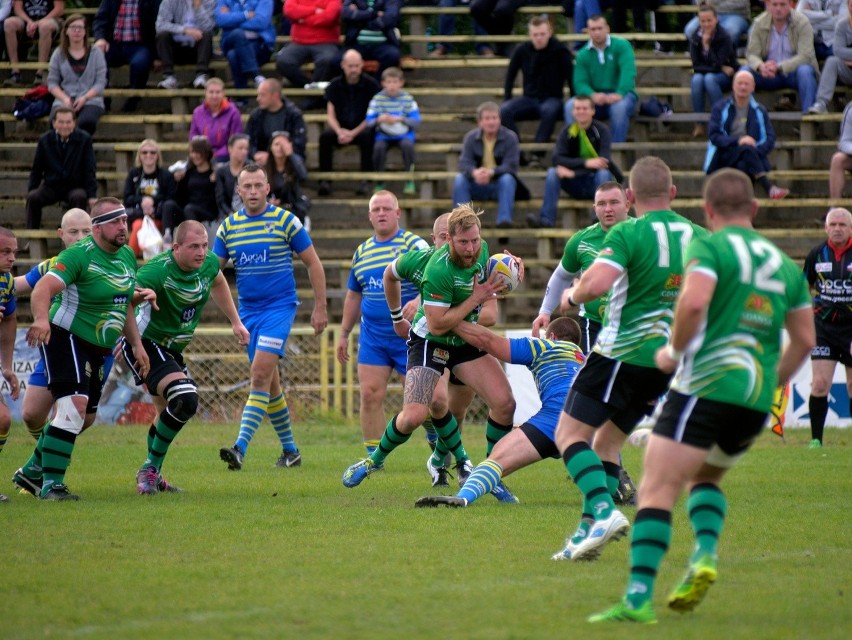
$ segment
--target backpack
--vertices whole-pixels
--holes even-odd
[[[20,98],[15,101],[12,112],[15,118],[31,122],[46,116],[50,113],[53,97],[49,92],[47,86],[42,84],[28,91]]]

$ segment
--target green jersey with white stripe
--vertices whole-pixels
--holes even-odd
[[[594,350],[604,356],[640,366],[655,367],[654,356],[656,350],[668,342],[673,315],[673,306],[682,282],[685,250],[694,237],[706,235],[707,231],[671,210],[648,211],[633,224],[620,224],[613,227],[606,236],[596,261],[615,267],[621,272],[612,287],[603,322]]]
[[[781,347],[781,334],[787,312],[812,306],[807,284],[799,267],[772,243],[752,229],[730,225],[706,238],[701,238],[692,243],[687,251],[686,274],[696,272],[712,277],[717,283],[705,321],[687,348],[682,362],[673,379],[671,387],[679,392],[760,411],[769,411],[778,382],[777,369]]]
[[[51,323],[64,328],[83,340],[104,348],[113,348],[124,327],[129,302],[134,292],[137,266],[135,254],[125,245],[114,253],[105,252],[90,236],[82,239],[60,253],[48,274],[61,280],[67,286],[61,295],[53,299],[49,315]]]

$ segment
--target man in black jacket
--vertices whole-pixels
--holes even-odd
[[[285,100],[282,95],[282,86],[279,80],[270,78],[261,82],[257,89],[257,97],[258,107],[251,112],[247,125],[246,132],[250,138],[250,158],[263,167],[267,161],[269,142],[276,131],[287,131],[293,146],[294,153],[304,160],[306,147],[306,129],[302,112],[290,101]]]
[[[590,96],[577,96],[573,103],[573,114],[575,122],[565,127],[559,135],[555,147],[552,161],[554,166],[549,168],[545,181],[543,205],[539,216],[531,212],[527,217],[527,224],[532,227],[554,227],[560,190],[565,190],[571,197],[579,199],[592,199],[598,186],[614,179],[620,182],[623,177],[617,166],[611,161],[611,132],[605,124],[594,119],[595,107]]]
[[[563,109],[564,89],[566,85],[571,89],[573,70],[571,52],[553,34],[551,24],[545,16],[535,16],[529,21],[528,30],[530,40],[519,46],[512,55],[504,81],[504,101],[501,107],[501,120],[504,126],[520,135],[515,121],[541,119],[534,138],[534,142],[548,142]],[[519,70],[523,75],[523,95],[513,98],[511,93]],[[539,164],[541,155],[528,156],[529,164]]]
[[[29,179],[26,207],[26,227],[31,230],[40,228],[43,207],[61,201],[68,202],[68,207],[87,210],[97,197],[96,166],[91,136],[76,127],[74,110],[70,108],[62,107],[56,110],[53,123],[54,129],[43,134],[39,139]]]

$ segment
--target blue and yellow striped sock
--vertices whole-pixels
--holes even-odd
[[[8,431],[4,434],[0,434],[0,451],[1,453],[7,441],[8,437]]]
[[[266,414],[269,403],[269,394],[265,392],[251,390],[242,414],[239,433],[234,446],[245,454],[248,445],[258,429]]]
[[[591,507],[591,512],[597,520],[608,518],[615,506],[607,487],[606,475],[602,462],[595,452],[584,442],[578,442],[568,446],[563,455],[563,460],[570,475],[577,485],[584,497],[586,505]]]
[[[502,467],[496,462],[492,460],[485,460],[474,468],[464,485],[457,494],[457,497],[466,499],[469,505],[480,497],[491,492],[500,481],[502,477],[503,471]]]
[[[368,457],[372,455],[380,443],[380,439],[370,439],[362,441],[364,445]]]
[[[404,434],[397,430],[396,425],[397,416],[395,415],[390,421],[387,426],[384,434],[378,446],[369,457],[377,467],[382,466],[385,459],[393,450],[406,442],[410,439],[411,434]]]
[[[28,423],[27,427],[29,434],[37,441],[38,441],[42,433],[46,427],[50,423],[48,422],[44,423],[44,424],[32,427]]]
[[[291,427],[289,407],[282,392],[274,398],[270,399],[268,404],[267,411],[270,421],[280,441],[283,451],[289,453],[297,453],[298,449],[295,443]]]

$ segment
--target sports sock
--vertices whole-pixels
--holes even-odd
[[[369,440],[364,440],[363,443],[365,447],[368,457],[372,454],[378,446],[380,442],[380,439],[371,439]]]
[[[760,184],[765,191],[767,195],[769,195],[772,185],[770,181],[766,175],[764,175],[754,180],[759,184]]]
[[[824,427],[828,410],[828,397],[816,397],[812,395],[809,398],[809,410],[812,439],[816,439],[822,442],[824,431]],[[849,403],[852,404],[852,398]]]
[[[670,544],[672,529],[670,511],[650,508],[638,510],[634,524],[631,541],[630,561],[631,565],[627,591],[625,598],[634,610],[638,608],[652,599],[658,568]]]
[[[486,457],[490,456],[491,452],[498,441],[508,434],[512,430],[513,424],[505,425],[495,422],[489,414],[486,423]]]
[[[44,424],[32,427],[28,424],[27,427],[29,434],[37,441],[46,427],[50,423],[48,422],[44,423]]]
[[[483,495],[490,493],[501,480],[503,472],[502,466],[492,460],[485,460],[474,468],[464,485],[456,495],[467,500],[468,505],[476,500]]]
[[[591,512],[596,520],[608,518],[615,506],[607,488],[606,475],[600,459],[586,442],[578,442],[569,446],[563,454],[563,460],[568,472],[584,496],[585,501],[584,511]]]
[[[32,479],[40,479],[43,473],[42,454],[44,443],[45,432],[49,423],[42,431],[37,442],[32,454],[25,464],[21,468],[23,474]]]
[[[618,464],[606,461],[602,461],[603,466],[606,476],[606,485],[611,497],[615,498],[618,491],[620,471],[620,467]]]
[[[378,446],[369,457],[373,462],[375,466],[381,466],[386,458],[394,449],[408,441],[412,434],[405,434],[397,430],[396,425],[397,416],[394,416],[388,424],[384,433]]]
[[[242,414],[238,437],[235,442],[235,447],[244,453],[266,414],[270,398],[268,393],[251,390]]]
[[[70,461],[77,434],[54,427],[51,423],[45,430],[42,452],[43,466],[43,486],[41,494],[43,496],[47,493],[52,485],[62,483]]]
[[[704,483],[695,486],[690,493],[687,502],[687,510],[696,540],[696,547],[691,559],[693,562],[704,555],[716,556],[719,537],[723,528],[727,505],[725,496],[718,486],[710,483]]]
[[[451,452],[457,462],[462,462],[469,459],[462,443],[461,434],[456,420],[452,413],[448,411],[445,416],[438,418],[433,417],[433,425],[438,433],[440,440],[449,452]],[[441,450],[437,444],[436,449],[432,457],[432,462],[434,466],[443,466],[445,462],[445,457],[446,453],[440,453]]]
[[[158,471],[160,470],[169,447],[176,436],[184,426],[185,422],[177,419],[169,413],[167,406],[161,413],[156,425],[152,425],[153,436],[149,433],[149,446],[148,457],[145,462],[145,466],[154,466]]]
[[[282,393],[270,399],[268,404],[267,411],[270,421],[277,435],[282,446],[283,451],[289,453],[297,453],[298,449],[295,443],[291,427],[289,408],[283,393]]]
[[[434,466],[445,466],[447,463],[447,458],[450,454],[450,450],[442,439],[439,436],[435,443],[435,446],[433,450],[432,461]]]
[[[438,438],[437,433],[434,428],[432,424],[432,420],[431,416],[427,416],[426,420],[423,422],[422,426],[426,433],[426,437],[427,441],[432,449],[434,450],[434,445]]]
[[[6,434],[0,435],[0,451],[1,453],[7,441],[8,437],[8,433]]]
[[[152,423],[149,427],[147,434],[147,447],[148,455],[150,455],[150,452],[153,446],[156,435],[156,423]]]
[[[594,517],[584,508],[580,523],[577,529],[570,539],[572,543],[577,544],[586,538],[594,522]]]

